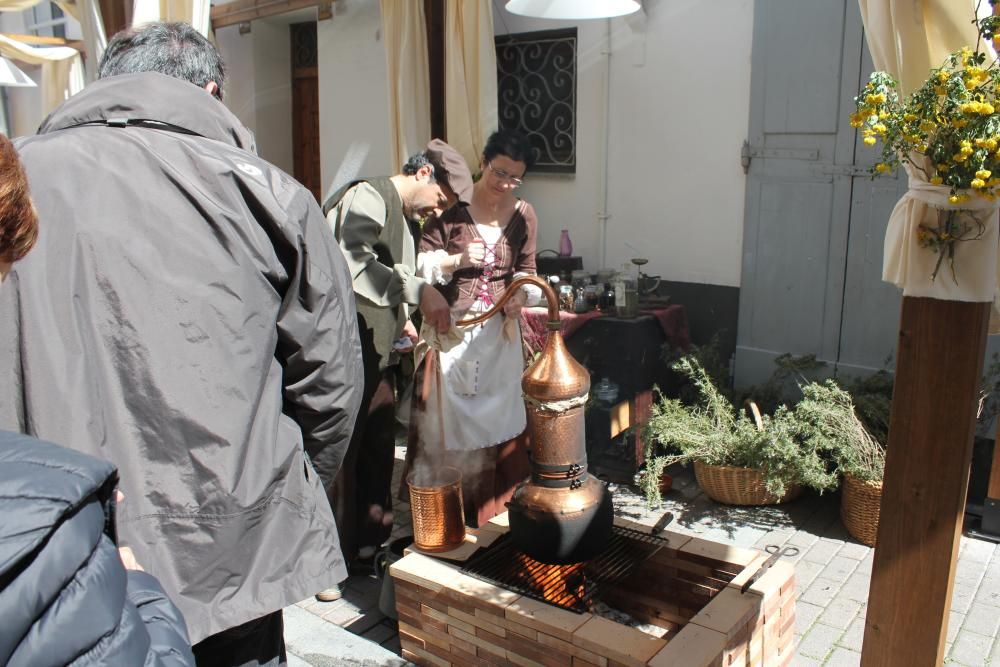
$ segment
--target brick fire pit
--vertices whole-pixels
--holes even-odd
[[[599,600],[639,622],[658,628],[659,637],[602,616],[563,609],[462,573],[462,562],[477,548],[486,549],[507,530],[505,514],[477,531],[472,531],[464,548],[432,557],[412,551],[392,566],[403,656],[419,665],[509,665],[562,667],[669,666],[790,665],[794,627],[794,568],[780,560],[743,594],[739,590],[765,559],[765,554],[664,530],[667,543],[626,578],[599,591]],[[648,527],[617,519],[615,525],[649,532]]]

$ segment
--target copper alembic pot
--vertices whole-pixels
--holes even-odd
[[[590,386],[589,374],[569,353],[561,336],[557,296],[545,281],[535,276],[526,276],[514,280],[495,307],[477,318],[463,321],[460,325],[474,324],[487,319],[523,284],[530,283],[540,287],[548,302],[549,316],[547,341],[542,352],[521,377],[530,439],[531,475],[517,487],[508,506],[511,538],[521,551],[538,561],[557,564],[585,561],[599,554],[610,539],[613,523],[613,505],[607,485],[588,472],[585,438],[584,411]]]

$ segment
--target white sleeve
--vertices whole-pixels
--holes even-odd
[[[525,284],[520,287],[525,293],[527,298],[526,301],[525,306],[530,307],[538,305],[540,303],[542,296],[541,288],[533,284]],[[525,276],[534,275],[524,272],[517,272],[513,275],[515,279]]]
[[[441,249],[432,251],[420,253],[417,258],[417,272],[423,279],[432,284],[445,285],[449,284],[452,279],[452,273],[446,272],[442,269],[442,262],[449,256],[447,252]]]

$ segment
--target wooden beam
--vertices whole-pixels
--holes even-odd
[[[1000,440],[1000,418],[997,418],[997,427],[994,442],[993,454],[991,468],[986,496],[990,499],[1000,500],[1000,446],[997,445],[997,441]]]
[[[73,48],[82,53],[86,53],[84,43],[80,40],[68,40],[63,38],[28,35],[9,33],[0,33],[0,35],[19,42],[30,45],[45,46],[66,46]]]
[[[220,5],[212,5],[210,12],[210,18],[213,30],[227,26],[311,7],[318,7],[323,14],[332,15],[331,6],[331,0],[238,0],[231,3]]]
[[[446,82],[445,77],[445,5],[443,0],[424,0],[426,37],[427,43],[429,74],[429,95],[431,131],[431,137],[447,140],[447,131],[445,107]]]
[[[936,667],[942,664],[967,490],[979,387],[986,341],[990,303],[971,303],[911,297],[903,297],[886,464],[861,663],[865,667],[903,665],[910,667]]]
[[[7,33],[0,33],[0,35],[25,44],[34,45],[57,46],[66,46],[70,44],[68,40],[58,37],[50,37],[21,34]]]

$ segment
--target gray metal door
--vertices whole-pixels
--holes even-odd
[[[743,161],[748,170],[739,319],[734,377],[739,387],[764,381],[774,370],[773,359],[782,353],[812,354],[836,367],[856,371],[879,369],[895,347],[900,298],[897,289],[881,282],[882,248],[887,217],[906,185],[900,178],[872,181],[866,171],[876,152],[857,143],[856,133],[848,122],[853,97],[871,70],[857,0],[758,0],[755,4],[751,105],[748,142],[743,151]]]

